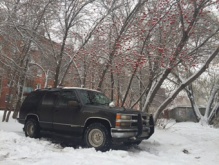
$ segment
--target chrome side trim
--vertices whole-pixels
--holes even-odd
[[[137,120],[127,120],[121,119],[117,119],[116,122],[122,122],[126,123],[129,122],[127,123],[133,122],[137,122]]]
[[[59,125],[67,126],[74,127],[82,127],[84,126],[78,125],[67,124],[61,123],[54,123],[52,124]]]
[[[135,122],[135,123],[139,121],[137,120],[127,120],[121,119],[117,119],[116,122]],[[149,120],[143,120],[142,118],[142,122],[147,122],[148,124]]]
[[[53,124],[58,125],[68,126],[73,127],[82,127],[84,126],[78,125],[67,124],[61,123],[47,122],[43,121],[39,121],[39,123]]]
[[[52,124],[52,122],[40,121],[42,120],[38,121],[41,123]]]

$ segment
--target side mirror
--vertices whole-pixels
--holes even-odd
[[[68,106],[71,107],[78,107],[80,105],[78,101],[68,101]]]
[[[114,106],[115,108],[115,103],[113,101],[109,103],[109,107],[113,108]]]

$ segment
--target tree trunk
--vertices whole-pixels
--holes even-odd
[[[22,104],[23,92],[25,84],[27,70],[28,70],[29,61],[29,57],[27,53],[26,54],[27,60],[26,58],[25,65],[23,70],[24,71],[20,73],[22,74],[20,78],[20,83],[17,85],[19,85],[18,89],[19,87],[18,94],[18,100],[14,110],[12,118],[13,117],[15,119],[16,119],[20,110],[21,104]],[[29,48],[28,49],[29,51]]]
[[[9,94],[8,92],[9,99],[7,100],[6,109],[4,110],[3,119],[2,117],[2,122],[5,122],[3,121],[7,122],[9,121],[9,117],[12,110],[14,101],[16,99],[15,97],[16,93],[15,84],[16,86],[15,82],[17,81],[18,76],[15,75],[19,74],[17,72],[17,70],[13,73],[13,77],[11,77],[11,82],[9,88]]]
[[[6,119],[6,122],[8,122],[10,117],[11,111],[11,109],[9,109]]]
[[[191,83],[188,87],[188,89],[186,89],[187,94],[191,104],[193,112],[194,112],[196,119],[197,122],[203,117],[202,114],[201,114],[199,109],[195,101],[195,99],[193,93],[192,85]]]
[[[7,109],[5,109],[3,115],[2,122],[6,121]]]
[[[207,117],[211,114],[210,113],[212,106],[215,96],[217,93],[219,89],[218,87],[214,87],[212,93],[211,91],[211,95],[208,101],[207,106],[205,112],[205,116],[204,114],[205,118],[209,118]]]
[[[212,110],[209,116],[208,117],[208,123],[211,124],[214,118],[215,118],[219,111],[219,103],[217,103]]]
[[[56,87],[59,85],[59,79],[60,73],[62,62],[62,60],[64,52],[66,41],[68,33],[67,28],[65,34],[63,38],[63,42],[61,48],[58,58],[56,69],[55,71],[54,84],[53,86]]]
[[[142,79],[142,73],[140,69],[139,76],[139,98],[140,96],[139,105],[139,110],[142,110],[143,106],[142,99],[142,97],[141,97],[143,93],[142,90],[143,92],[143,85],[141,81]]]
[[[117,88],[117,92],[116,105],[119,106],[120,106],[120,82],[119,77],[118,75]]]
[[[127,98],[129,92],[132,82],[137,70],[138,66],[135,67],[137,68],[135,68],[133,73],[132,74],[130,78],[126,92],[122,102],[122,105],[121,106],[123,107]]]
[[[152,85],[147,96],[144,106],[142,110],[143,111],[145,112],[148,111],[149,107],[153,100],[156,94],[160,88],[160,87],[163,83],[164,81],[167,77],[171,71],[172,70],[166,69],[163,73],[158,80],[159,81],[155,81]]]
[[[111,101],[115,100],[114,99],[114,76],[112,70],[111,71],[111,90],[110,88],[111,92]]]

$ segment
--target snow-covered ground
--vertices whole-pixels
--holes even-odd
[[[22,130],[23,126],[15,120],[11,118],[9,123],[4,123],[0,122],[0,165],[25,165],[29,164],[38,165],[92,165],[96,164],[107,165],[178,165],[219,165],[219,129],[216,129],[208,127],[204,127],[198,124],[189,122],[190,123],[171,123],[167,125],[167,129],[163,130],[163,129],[156,128],[155,133],[150,139],[144,141],[137,147],[133,147],[126,150],[111,150],[104,153],[95,151],[94,149],[88,149],[68,147],[63,147],[58,144],[53,143],[44,138],[40,139],[36,139],[26,138]],[[2,118],[2,112],[0,112],[0,121]]]

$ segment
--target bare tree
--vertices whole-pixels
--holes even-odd
[[[212,60],[218,55],[219,51],[219,46],[209,57],[201,68],[194,74],[187,79],[183,81],[177,89],[162,103],[159,107],[154,114],[154,120],[156,121],[158,118],[160,114],[164,109],[177,95],[177,94],[187,86],[197,79],[208,67]],[[208,110],[206,111],[208,115]],[[211,99],[210,100],[211,102]]]
[[[85,8],[86,7],[93,2],[95,1],[93,0],[87,0],[82,2],[80,1],[76,1],[72,0],[70,1],[57,1],[57,3],[60,7],[59,10],[56,15],[58,19],[57,21],[59,22],[61,33],[61,44],[60,49],[57,55],[54,56],[56,60],[56,65],[54,81],[54,87],[56,87],[59,85],[59,81],[63,57],[66,51],[66,43],[69,36],[70,30],[73,28],[77,21],[81,21],[79,19],[82,15],[82,13]]]

